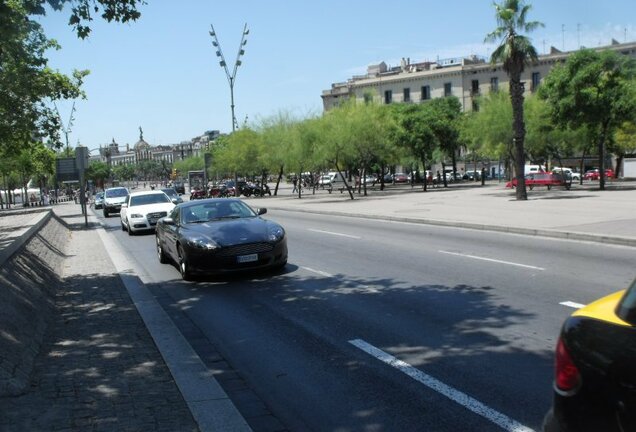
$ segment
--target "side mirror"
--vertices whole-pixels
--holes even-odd
[[[266,214],[267,213],[267,209],[265,208],[258,208],[257,210],[257,214],[260,215]]]
[[[127,208],[128,207],[127,203],[123,203],[121,206],[121,208]]]
[[[177,198],[172,198],[171,200],[173,204],[178,204],[178,202],[179,202]]]
[[[173,218],[169,217],[165,217],[161,219],[161,222],[166,225],[169,225],[174,226],[175,224],[175,222]]]

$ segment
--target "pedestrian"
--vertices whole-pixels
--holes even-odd
[[[297,191],[298,179],[295,175],[292,179],[293,187],[292,193],[298,192]]]
[[[42,196],[43,205],[45,206],[49,206],[50,202],[49,197],[49,193],[45,191]]]

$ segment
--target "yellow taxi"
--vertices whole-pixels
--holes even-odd
[[[636,431],[636,279],[628,288],[600,299],[576,311],[564,323],[556,349],[554,392],[553,406],[546,416],[544,423],[544,432],[576,431],[581,432],[619,432]]]

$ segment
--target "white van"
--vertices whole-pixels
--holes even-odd
[[[524,175],[533,174],[533,173],[544,172],[546,171],[545,166],[541,165],[532,165],[526,164],[524,168]]]
[[[331,177],[331,181],[329,187],[329,193],[330,193],[334,190],[338,190],[342,193],[346,189],[346,185],[344,177],[338,172],[330,172],[327,174]],[[348,186],[351,187],[351,185]]]

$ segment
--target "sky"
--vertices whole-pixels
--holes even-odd
[[[48,37],[58,40],[62,50],[48,52],[49,66],[66,74],[75,70],[91,70],[83,87],[87,99],[75,100],[75,112],[69,140],[71,147],[79,143],[92,149],[112,142],[134,145],[139,139],[139,128],[143,128],[143,138],[152,145],[169,145],[187,141],[209,130],[231,133],[230,87],[224,69],[219,65],[209,32],[213,24],[228,65],[234,65],[244,25],[248,26],[249,32],[234,87],[235,113],[239,124],[255,125],[280,113],[288,113],[297,118],[320,114],[322,109],[321,93],[335,83],[366,72],[366,66],[384,61],[391,66],[399,65],[401,58],[410,58],[411,62],[477,55],[488,57],[494,48],[483,40],[496,26],[492,0],[451,0],[447,1],[413,0],[272,0],[234,1],[206,0],[147,0],[147,4],[140,7],[142,17],[134,23],[122,24],[93,20],[90,38],[79,40],[68,25],[69,7],[60,12],[51,11],[39,19]],[[622,43],[636,41],[636,16],[632,0],[534,0],[528,19],[542,22],[545,26],[528,35],[540,54],[550,50],[550,45],[562,50],[610,45],[612,37]],[[71,113],[72,100],[57,103],[65,126]]]

